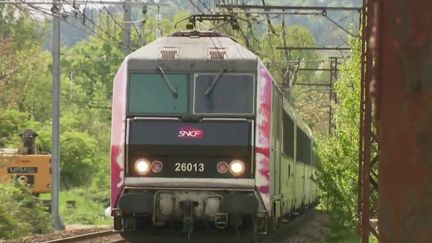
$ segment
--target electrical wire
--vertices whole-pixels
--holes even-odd
[[[104,3],[103,7],[106,11],[107,13],[114,22],[115,24],[116,25],[122,29],[123,31],[123,26],[119,24],[119,23],[115,17],[114,17],[110,11],[106,6]]]
[[[115,42],[119,44],[120,44],[121,47],[125,47],[125,44],[121,41],[117,39],[117,38],[113,36],[107,31],[99,25],[95,23],[93,19],[88,17],[85,13],[85,9],[84,11],[78,10],[78,16],[80,16],[85,23],[86,19],[88,21],[96,28],[100,30],[103,34],[110,38],[110,40]]]
[[[194,8],[198,10],[201,14],[205,14],[204,13],[201,9],[202,8],[198,8],[200,7],[196,5],[193,1],[194,0],[189,0],[189,1]]]
[[[204,6],[205,10],[206,8],[207,10],[210,14],[213,14],[211,10],[205,3],[200,0],[198,0],[200,4]]]
[[[266,15],[267,21],[268,26],[271,31],[274,35],[278,35],[275,30],[271,22],[269,14],[267,13],[267,9],[265,9]],[[265,5],[265,0],[262,0],[262,4],[264,8],[265,8],[266,4]]]
[[[335,25],[340,29],[349,35],[355,38],[361,38],[360,35],[356,34],[354,34],[349,31],[339,24],[334,20],[326,15],[326,14],[321,15],[323,16],[328,20]]]

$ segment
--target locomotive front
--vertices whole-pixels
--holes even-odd
[[[181,222],[184,231],[190,234],[196,225],[195,221],[200,221],[219,229],[231,228],[238,229],[252,222],[260,206],[260,201],[255,190],[255,137],[257,56],[230,39],[213,32],[182,32],[158,39],[128,56],[116,76],[114,86],[112,128],[112,180],[111,203],[115,229],[121,231],[135,230],[139,227],[158,226],[171,226],[176,222]]]

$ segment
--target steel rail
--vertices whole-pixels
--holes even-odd
[[[86,240],[96,238],[113,235],[117,235],[118,233],[119,232],[115,232],[111,229],[107,230],[95,232],[84,234],[57,239],[54,240],[44,241],[46,243],[57,243],[74,242]]]

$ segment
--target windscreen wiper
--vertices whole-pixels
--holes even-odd
[[[219,79],[222,74],[223,73],[227,70],[223,69],[216,75],[216,76],[211,83],[207,89],[204,94],[207,96],[208,96],[213,89]]]
[[[175,98],[177,98],[178,97],[177,90],[172,83],[165,74],[165,73],[162,67],[160,66],[158,66],[158,70],[160,71],[162,76],[163,76],[164,81],[165,81],[174,97]]]

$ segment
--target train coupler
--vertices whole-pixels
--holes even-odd
[[[226,213],[216,213],[215,218],[215,227],[221,230],[225,229],[227,227],[228,223],[228,214]]]
[[[184,211],[183,228],[183,232],[185,232],[187,233],[187,237],[189,240],[194,229],[193,212],[194,207],[198,206],[198,202],[190,200],[186,200],[181,202],[180,201],[180,206],[183,210]]]

